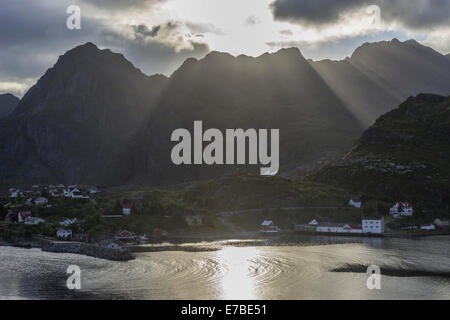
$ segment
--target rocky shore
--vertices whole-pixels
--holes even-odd
[[[95,244],[90,244],[78,242],[65,242],[61,241],[41,240],[40,245],[42,251],[62,253],[66,253],[81,254],[93,257],[116,261],[124,261],[133,260],[135,257],[129,250],[125,249],[113,249]]]

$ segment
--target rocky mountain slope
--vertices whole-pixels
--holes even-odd
[[[3,184],[43,182],[86,183],[112,185],[137,183],[159,185],[202,179],[235,171],[236,166],[174,166],[170,158],[170,151],[174,144],[169,138],[174,129],[187,128],[192,132],[193,120],[202,120],[204,128],[255,128],[280,129],[280,155],[281,173],[300,167],[314,168],[318,163],[343,154],[364,130],[379,115],[392,109],[410,94],[426,91],[442,94],[450,94],[450,65],[448,59],[431,49],[412,41],[394,41],[366,44],[356,50],[352,57],[344,61],[306,61],[298,49],[286,49],[254,58],[213,52],[201,60],[189,59],[170,77],[145,75],[121,55],[107,50],[100,50],[91,42],[66,52],[26,94],[12,113],[0,126],[0,177]],[[259,169],[259,165],[250,169]]]
[[[159,155],[161,170],[145,170],[136,174],[132,179],[146,181],[153,179],[160,183],[184,180],[202,179],[235,169],[229,166],[173,166],[170,157],[170,150],[174,143],[169,143],[172,130],[179,128],[187,128],[193,133],[193,120],[202,120],[204,128],[217,128],[224,132],[228,128],[253,128],[280,129],[280,161],[282,169],[300,164],[310,163],[320,158],[338,154],[352,142],[362,129],[353,116],[302,56],[298,49],[285,49],[273,54],[266,54],[257,58],[244,56],[234,57],[228,54],[213,52],[201,60],[189,59],[171,76],[157,105],[147,121],[148,125],[138,132],[134,143],[123,153],[123,159],[128,158],[132,150],[137,150],[127,172],[133,167],[150,168],[155,158],[146,156],[157,150]],[[148,143],[144,145],[140,142],[143,136]]]
[[[380,117],[373,126],[366,130],[350,152],[340,161],[323,168],[312,176],[315,181],[327,182],[344,187],[354,193],[391,201],[403,199],[433,203],[440,207],[450,204],[450,147],[450,98],[431,94],[421,94],[415,97],[410,97],[396,109]]]
[[[164,85],[166,78],[159,76],[147,77],[121,55],[107,50],[100,50],[94,45],[89,43],[69,51],[58,59],[57,63],[27,92],[5,125],[0,128],[0,170],[3,180],[85,182],[93,183],[102,181],[113,173],[107,171],[111,162],[115,160],[118,152],[122,150],[141,122],[150,113],[154,101]]]
[[[20,101],[20,99],[15,96],[11,94],[0,94],[0,119],[4,118],[10,115],[13,111]]]

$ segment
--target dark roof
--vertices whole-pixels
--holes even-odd
[[[369,216],[365,217],[362,217],[363,220],[380,220],[384,217],[380,216]]]

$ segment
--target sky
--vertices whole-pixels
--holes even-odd
[[[2,0],[0,11],[0,93],[10,92],[20,97],[56,62],[59,55],[76,46],[91,41],[101,48],[107,48],[121,53],[146,74],[160,73],[169,76],[188,57],[202,58],[210,51],[222,51],[237,55],[257,56],[267,52],[273,52],[285,47],[298,47],[305,57],[315,60],[330,59],[339,60],[351,55],[354,50],[363,43],[397,38],[402,41],[412,38],[444,54],[450,53],[450,0],[216,0]],[[80,29],[67,29],[66,22],[71,14],[66,11],[71,4],[80,7]]]

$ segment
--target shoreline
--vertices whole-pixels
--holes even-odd
[[[359,235],[338,233],[334,234],[328,233],[310,233],[290,231],[286,231],[275,234],[267,235],[257,231],[255,232],[246,232],[214,235],[210,234],[193,234],[174,237],[163,242],[142,244],[127,244],[121,249],[113,249],[95,244],[84,243],[80,242],[62,241],[43,239],[10,241],[0,240],[0,246],[28,249],[36,248],[46,252],[78,254],[113,261],[127,261],[136,259],[134,253],[172,251],[199,252],[218,251],[227,246],[241,247],[254,246],[293,246],[316,245],[329,244],[325,241],[328,236],[331,239],[353,239],[372,238],[376,239],[391,238],[416,238],[438,236],[450,236],[450,232],[446,232],[422,234],[394,234],[392,233],[380,235]],[[304,239],[296,239],[297,236],[305,236],[308,238]],[[317,243],[312,241],[317,237]]]
[[[127,249],[113,249],[95,244],[91,244],[79,242],[58,241],[43,239],[37,240],[21,241],[19,242],[0,240],[0,247],[11,247],[25,249],[33,249],[31,248],[40,249],[44,252],[63,253],[67,253],[76,254],[113,261],[127,261],[135,259],[135,256]]]

